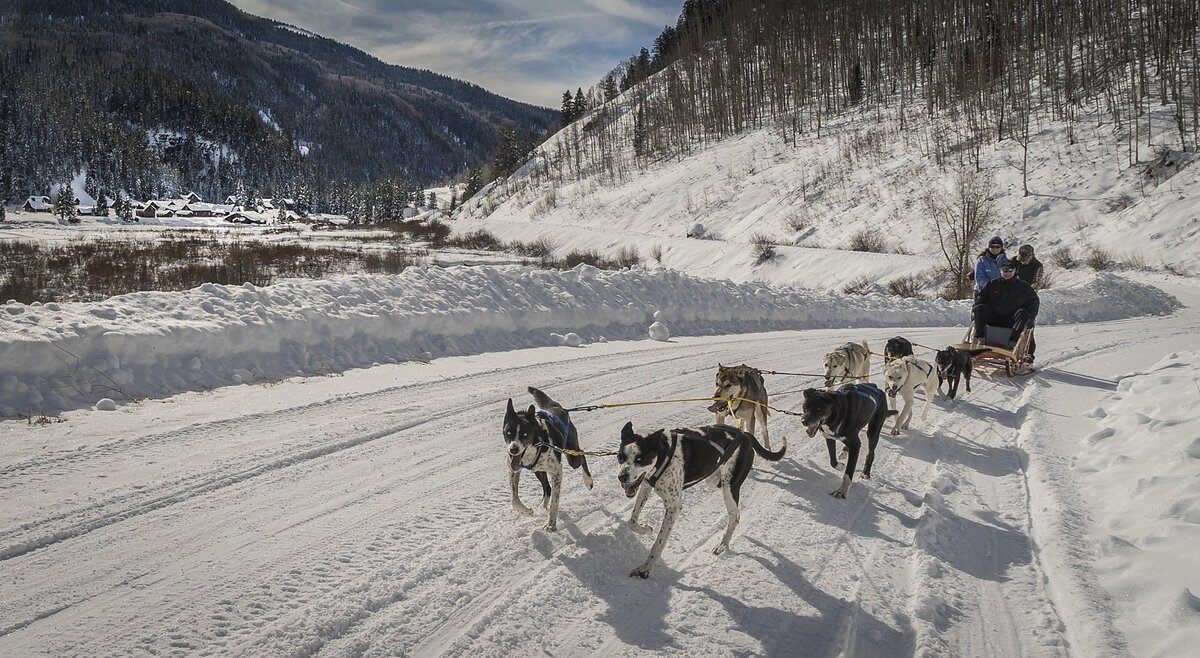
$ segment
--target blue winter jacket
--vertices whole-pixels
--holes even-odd
[[[998,256],[994,257],[989,253],[985,252],[979,256],[975,269],[975,274],[974,291],[977,293],[985,287],[990,281],[1000,278],[1000,266],[1009,261],[1005,253],[1001,252]]]

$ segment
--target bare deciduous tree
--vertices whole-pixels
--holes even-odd
[[[928,215],[928,226],[931,240],[943,259],[947,281],[944,296],[951,299],[962,299],[970,296],[972,286],[968,275],[975,249],[995,222],[995,198],[997,191],[994,181],[988,173],[963,170],[957,174],[952,195],[946,196],[931,192],[924,197],[923,203]]]

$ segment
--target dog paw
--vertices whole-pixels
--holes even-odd
[[[628,574],[632,577],[647,579],[649,576],[649,567],[640,567],[630,572],[632,573]]]
[[[718,543],[712,550],[712,554],[719,555],[724,552],[727,548],[727,544],[723,543]]]
[[[583,481],[586,487],[590,490],[593,488],[593,479],[589,476],[584,475]]]
[[[846,492],[840,489],[836,490],[829,495],[837,499],[846,499]]]
[[[635,522],[631,522],[630,526],[633,531],[639,534],[650,534],[653,532],[653,528],[649,525]]]
[[[836,461],[831,461],[830,464],[832,468],[836,469],[839,467],[839,463]]]
[[[872,475],[868,472],[863,472],[861,478],[864,480],[870,480]]]
[[[892,436],[897,436],[900,434],[899,429],[894,428],[890,431]]]
[[[512,506],[517,513],[524,516],[533,516],[533,510],[515,501]]]
[[[557,532],[556,522],[551,521],[547,521],[542,529],[547,532],[553,533]]]

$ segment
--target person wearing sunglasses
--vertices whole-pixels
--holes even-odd
[[[1009,341],[1014,343],[1025,328],[1032,326],[1039,310],[1040,304],[1038,293],[1027,283],[1016,276],[1017,264],[1013,261],[1007,261],[999,266],[1000,277],[987,283],[976,295],[973,310],[976,341],[987,335],[987,326],[1000,327],[1012,327],[1012,332]],[[1032,364],[1036,346],[1031,337],[1025,361]]]
[[[1000,236],[994,236],[989,242],[987,248],[978,256],[974,274],[974,290],[977,294],[991,281],[1000,278],[1000,266],[1009,261],[1004,249],[1004,242]]]

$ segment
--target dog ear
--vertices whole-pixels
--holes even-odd
[[[536,414],[536,408],[534,404],[530,404],[526,412],[527,415],[532,419]]]
[[[628,422],[622,427],[620,439],[622,447],[623,446],[637,439],[633,429],[632,422]]]

